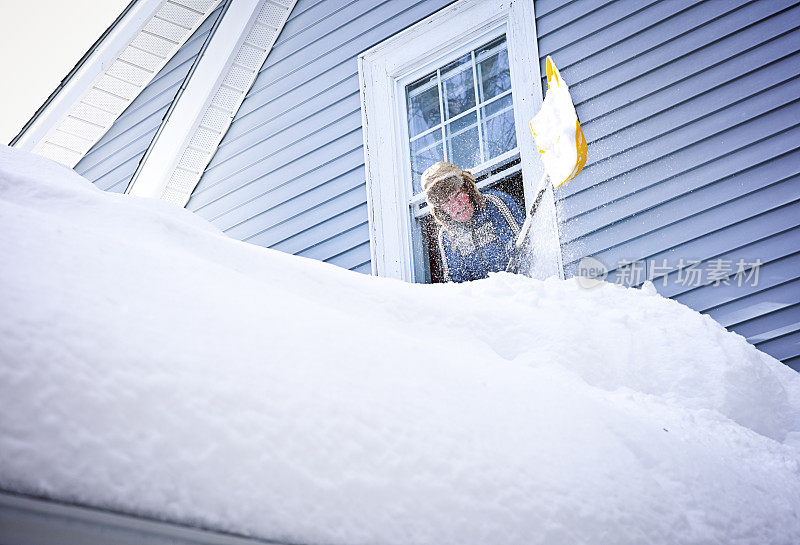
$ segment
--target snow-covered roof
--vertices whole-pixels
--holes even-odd
[[[0,490],[284,542],[346,544],[373,543],[800,543],[800,376],[708,318],[647,289],[552,279],[540,281],[505,273],[464,285],[417,285],[362,275],[230,239],[196,215],[167,203],[106,193],[59,164],[7,147],[0,148],[0,251],[4,257],[0,280],[4,308],[0,321]]]

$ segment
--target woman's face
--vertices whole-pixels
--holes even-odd
[[[474,205],[466,192],[463,188],[450,196],[447,201],[441,204],[441,209],[454,220],[458,222],[465,222],[471,219],[474,213]]]

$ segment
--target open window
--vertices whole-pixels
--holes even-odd
[[[362,54],[359,61],[373,272],[378,275],[418,282],[436,282],[442,280],[442,269],[436,241],[438,226],[432,220],[420,186],[421,173],[434,162],[445,160],[475,174],[480,190],[491,186],[512,195],[524,207],[536,191],[542,175],[528,123],[541,105],[542,97],[532,1],[486,0],[460,0]],[[541,275],[560,274],[560,263],[547,263]],[[548,244],[557,250],[558,237],[554,230]],[[554,207],[544,206],[544,214],[554,214]]]
[[[515,126],[507,38],[501,27],[476,42],[480,45],[467,44],[468,52],[456,51],[452,60],[419,78],[414,73],[400,81],[405,99],[407,154],[413,192],[409,204],[412,216],[412,254],[416,281],[442,282],[442,265],[437,243],[438,226],[432,219],[425,202],[420,183],[423,171],[437,161],[448,161],[477,175],[479,188],[494,187],[512,195],[524,206],[524,196]]]

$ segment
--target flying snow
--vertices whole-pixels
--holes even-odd
[[[0,301],[0,489],[269,539],[308,544],[482,544],[661,543],[665,544],[800,543],[800,376],[704,316],[652,292],[604,284],[586,290],[573,280],[536,280],[504,273],[463,285],[414,285],[362,275],[234,240],[191,213],[166,203],[102,192],[68,168],[4,146],[0,150]]]

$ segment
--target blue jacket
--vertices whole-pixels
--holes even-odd
[[[439,248],[442,259],[445,281],[460,282],[486,278],[489,272],[504,271],[513,252],[516,237],[524,220],[522,210],[514,198],[503,192],[495,190],[487,190],[482,192],[486,199],[486,205],[483,209],[477,208],[470,222],[455,225],[452,233],[440,226],[439,233]]]

